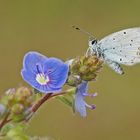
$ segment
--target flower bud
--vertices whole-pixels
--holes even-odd
[[[26,108],[27,106],[27,108],[32,106],[33,102],[34,104],[35,98],[31,96],[29,97],[28,97],[24,103],[23,103]]]
[[[87,81],[95,80],[95,79],[97,76],[98,75],[94,73],[90,73],[87,75],[82,75],[81,79],[82,77],[82,80]]]
[[[7,104],[10,108],[15,102],[15,94],[11,94],[7,95]]]
[[[81,83],[82,80],[81,79],[79,75],[71,75],[69,76],[67,81],[68,85],[72,86],[76,86]]]
[[[11,88],[6,91],[6,95],[15,94],[16,91],[15,88]]]
[[[74,60],[73,61],[70,67],[71,68],[70,71],[70,75],[74,74],[75,75],[79,75],[81,80],[92,81],[90,80],[95,80],[96,77],[99,71],[102,67],[103,61],[98,58],[95,56],[82,56],[80,57],[79,57]],[[71,83],[74,83],[75,83],[72,77],[72,79],[71,81],[71,78],[69,75],[70,79],[67,80],[70,81],[69,83],[73,82]],[[72,84],[70,84],[71,86]],[[76,85],[74,84],[72,85]]]
[[[14,114],[19,114],[23,112],[24,110],[24,106],[22,104],[18,103],[14,105],[13,105],[11,109],[11,112]]]
[[[90,71],[89,70],[88,66],[84,65],[85,66],[81,66],[79,70],[80,74],[86,74]]]
[[[71,66],[70,64],[71,73],[78,73],[79,71],[79,69],[81,65],[80,58],[77,58],[73,60]]]
[[[32,92],[29,88],[25,87],[21,87],[19,88],[18,88],[16,92],[16,96],[20,96],[24,98],[26,98],[32,95]]]

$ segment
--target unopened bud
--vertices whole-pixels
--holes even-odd
[[[22,87],[18,88],[16,92],[16,96],[19,97],[26,98],[32,95],[32,92],[29,88],[25,87]]]
[[[79,70],[80,74],[87,74],[89,72],[89,68],[85,65],[83,66],[81,66]]]
[[[80,58],[76,58],[76,60],[75,58],[70,66],[71,70],[71,73],[78,73],[79,71],[79,69],[81,65]]]
[[[25,107],[29,107],[32,106],[33,102],[34,104],[35,98],[31,96],[29,97],[28,97],[24,103],[23,103]]]
[[[15,94],[16,91],[15,88],[11,88],[7,90],[6,93],[7,95],[14,94]]]
[[[18,114],[22,113],[24,109],[23,105],[18,103],[18,104],[13,105],[12,109],[11,107],[11,112],[14,114]]]
[[[87,81],[95,80],[95,79],[97,76],[97,74],[93,73],[91,75],[91,73],[87,75],[82,75],[82,80]]]
[[[7,99],[7,104],[10,108],[15,102],[15,95],[13,94],[8,94],[10,95],[6,95],[8,96]]]
[[[71,75],[69,76],[67,81],[68,85],[72,86],[76,86],[81,83],[82,80],[81,79],[79,75]]]

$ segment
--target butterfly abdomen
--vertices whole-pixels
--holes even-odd
[[[124,72],[121,66],[116,62],[114,62],[110,60],[106,60],[105,62],[107,63],[109,67],[113,69],[113,70],[119,74],[122,74],[120,75],[124,74]]]

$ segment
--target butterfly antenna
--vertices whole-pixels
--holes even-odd
[[[90,36],[91,37],[96,40],[94,36],[90,33],[81,28],[78,27],[74,25],[71,27],[81,32]]]

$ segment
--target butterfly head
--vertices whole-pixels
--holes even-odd
[[[96,39],[92,39],[90,40],[89,41],[89,47],[92,47],[97,44],[97,40]]]
[[[97,40],[95,39],[90,39],[88,43],[91,53],[91,54],[95,54],[96,56],[97,52]]]

